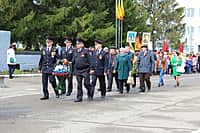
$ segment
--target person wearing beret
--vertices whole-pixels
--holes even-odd
[[[55,76],[52,75],[52,73],[54,69],[58,58],[59,58],[57,50],[54,46],[53,48],[53,38],[48,36],[46,39],[46,47],[43,48],[41,53],[41,57],[39,63],[39,71],[42,72],[42,82],[43,92],[44,96],[39,100],[45,100],[49,99],[48,84],[48,78],[54,90],[57,99],[58,97],[59,99],[59,94],[57,90],[56,89],[56,85],[57,87]]]
[[[145,86],[145,81],[147,86],[148,91],[152,90],[151,89],[151,84],[150,77],[152,74],[154,70],[154,61],[155,63],[154,59],[155,59],[152,52],[146,48],[149,46],[145,45],[142,45],[141,47],[142,49],[139,54],[138,57],[138,59],[136,65],[136,69],[139,73],[140,83],[140,92],[145,92],[146,87]]]
[[[61,59],[66,62],[70,63],[72,62],[73,54],[74,49],[72,45],[72,39],[69,37],[67,37],[64,42],[65,46],[65,47],[62,48],[61,53]],[[73,88],[73,74],[71,73],[68,78],[68,88],[66,96],[70,96],[72,92]]]
[[[74,52],[72,60],[72,65],[73,65],[75,70],[74,71],[76,76],[77,82],[77,99],[73,102],[81,102],[83,99],[83,88],[82,90],[83,78],[84,80],[84,85],[87,90],[87,92],[88,100],[92,100],[91,90],[90,77],[90,71],[92,67],[91,58],[89,52],[89,50],[85,48],[85,41],[81,39],[77,39],[76,42],[76,50]]]
[[[103,42],[100,40],[95,39],[94,41],[95,45],[95,51],[93,55],[92,62],[92,68],[93,72],[92,77],[92,96],[94,96],[94,94],[97,78],[99,79],[100,86],[101,96],[103,99],[106,95],[106,86],[105,77],[107,74],[107,65],[108,61],[106,56],[106,52],[104,51],[103,50],[102,46]]]

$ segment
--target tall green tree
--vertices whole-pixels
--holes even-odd
[[[44,44],[44,36],[48,34],[54,36],[56,40],[62,40],[63,37],[67,35],[75,37],[80,37],[86,40],[88,45],[93,45],[93,39],[98,38],[104,40],[107,46],[115,44],[115,2],[112,0],[100,0],[96,1],[92,0],[61,0],[57,1],[53,0],[41,0],[41,5],[34,5],[32,0],[0,0],[0,28],[3,30],[11,30],[12,34],[12,41],[21,41],[26,47],[26,49],[30,49],[34,48],[38,49],[40,44]],[[127,31],[131,30],[140,32],[141,31],[148,31],[149,29],[145,24],[147,17],[147,12],[142,8],[135,2],[128,0],[124,0],[125,15],[124,24],[124,31],[123,37],[125,41]]]
[[[154,45],[156,40],[161,40],[168,39],[170,44],[170,47],[173,48],[177,48],[178,46],[178,40],[179,40],[183,37],[185,24],[183,23],[184,13],[184,7],[180,7],[176,1],[177,0],[161,0],[163,1],[157,0],[149,0],[149,6],[146,8],[149,13],[149,15],[151,23],[152,38]],[[152,32],[155,31],[157,32]]]

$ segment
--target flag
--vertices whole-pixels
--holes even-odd
[[[183,43],[179,42],[179,52],[183,53],[184,47]]]
[[[116,5],[116,18],[121,19],[119,20],[123,20],[125,15],[124,7],[123,4],[123,0],[119,0],[119,1]]]
[[[121,15],[121,20],[123,20],[125,15],[124,7],[123,4],[123,0],[121,0],[121,13],[122,17]]]
[[[136,36],[135,39],[135,50],[140,50],[141,49],[141,45],[139,36]]]
[[[167,52],[168,50],[168,42],[166,38],[163,42],[163,44],[162,48],[163,52]]]

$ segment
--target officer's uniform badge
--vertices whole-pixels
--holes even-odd
[[[57,49],[53,48],[51,54],[51,56],[53,59],[56,54],[56,50]]]
[[[100,61],[102,59],[102,55],[100,53],[99,57]]]
[[[82,53],[81,52],[80,57],[85,57],[85,55],[86,54]]]
[[[72,50],[71,51],[70,49],[69,54],[72,54]]]
[[[46,51],[44,50],[42,50],[42,55],[46,56],[44,55],[46,55]]]

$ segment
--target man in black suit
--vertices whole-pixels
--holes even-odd
[[[61,59],[66,61],[63,61],[71,64],[72,63],[73,53],[74,49],[72,45],[72,39],[69,37],[67,37],[64,42],[65,46],[65,47],[62,48],[61,53]],[[74,74],[70,73],[67,79],[68,79],[68,88],[66,96],[70,96],[72,92],[73,88],[73,75]],[[64,91],[63,93],[65,93]]]
[[[77,99],[73,102],[81,102],[82,100],[83,94],[82,83],[84,79],[84,85],[87,90],[87,92],[88,100],[92,100],[91,90],[90,77],[90,71],[92,67],[90,53],[89,55],[89,50],[85,48],[85,41],[82,39],[77,39],[76,44],[76,50],[75,50],[73,55],[72,64],[74,65],[75,73],[77,80]]]
[[[97,78],[99,79],[100,85],[101,96],[103,99],[106,95],[106,88],[105,77],[107,73],[107,65],[108,61],[107,58],[106,53],[107,52],[103,51],[102,46],[103,42],[100,40],[95,39],[97,40],[94,41],[95,45],[95,51],[92,58],[92,70],[93,68],[92,73],[93,73],[92,78],[92,97],[93,97],[95,89]]]
[[[39,69],[42,73],[42,83],[44,96],[41,98],[39,99],[41,100],[45,100],[49,99],[48,84],[48,78],[50,82],[51,83],[55,93],[57,99],[58,97],[59,99],[59,94],[57,89],[56,91],[56,80],[54,75],[52,75],[52,73],[54,69],[58,58],[58,54],[57,50],[53,45],[53,38],[49,36],[46,39],[46,47],[43,48],[41,53],[41,57],[39,63]]]

